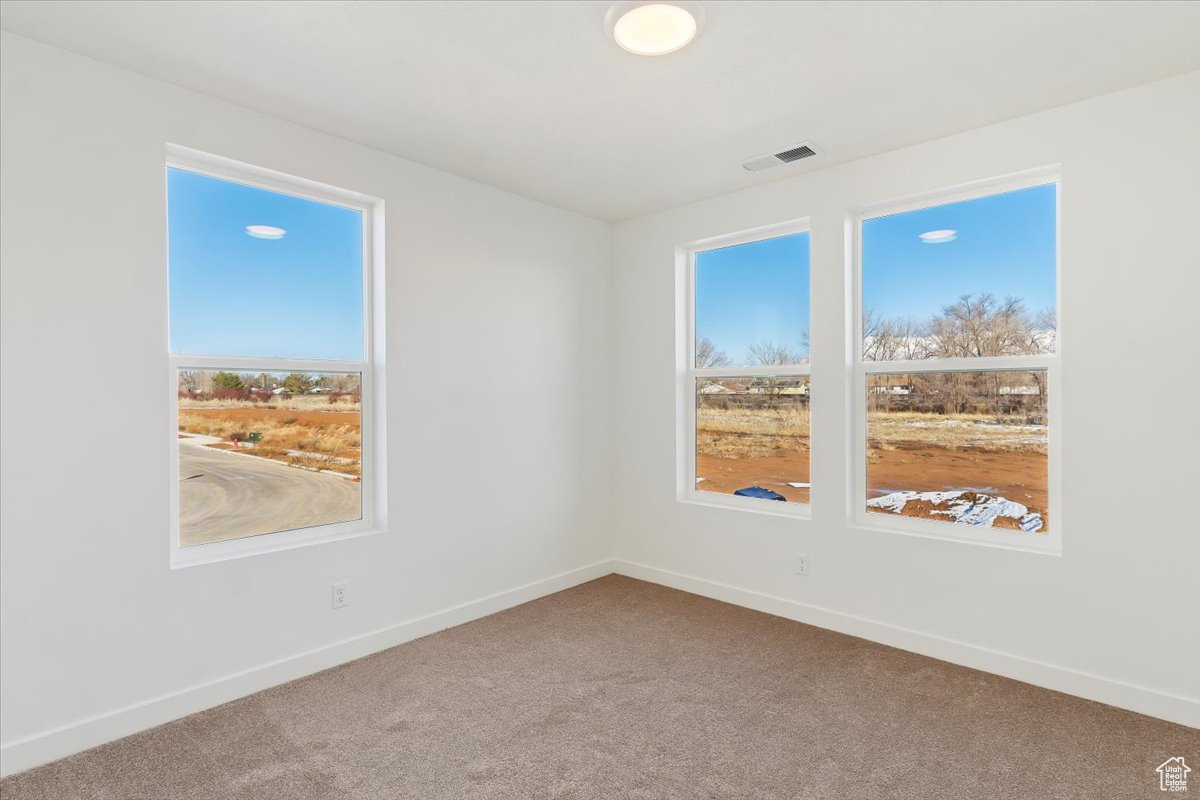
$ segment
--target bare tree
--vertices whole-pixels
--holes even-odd
[[[1031,354],[1052,353],[1056,349],[1057,317],[1055,310],[1047,307],[1035,315],[1026,344],[1026,353]]]
[[[963,295],[954,303],[944,307],[941,314],[930,321],[927,331],[930,342],[931,355],[935,357],[982,357],[1025,354],[1042,351],[1042,337],[1038,332],[1036,322],[1026,313],[1022,300],[1011,297],[999,302],[991,294],[981,293],[977,295]]]
[[[360,380],[359,375],[355,373],[345,374],[339,374],[326,375],[326,385],[333,389],[335,392],[351,394],[358,393],[360,386]]]
[[[750,346],[747,351],[748,360],[752,365],[761,366],[803,364],[809,359],[801,351],[792,349],[787,345],[764,341]]]
[[[1053,309],[1032,316],[1026,312],[1022,299],[1009,297],[1002,301],[987,293],[964,295],[923,324],[908,318],[885,318],[870,308],[863,311],[863,358],[869,361],[932,358],[976,357],[1038,354],[1053,351],[1056,324]]]
[[[199,388],[199,381],[196,371],[184,370],[179,373],[179,385],[180,389],[189,393],[195,393]]]
[[[872,309],[863,309],[863,359],[869,361],[876,361],[925,358],[929,356],[925,327],[911,318],[884,318]]]
[[[985,357],[1040,354],[1053,351],[1055,345],[1056,319],[1053,309],[1030,315],[1019,298],[1008,297],[1001,301],[987,293],[963,295],[923,324],[911,320],[884,318],[870,310],[863,310],[863,356],[865,360]],[[943,413],[972,412],[1010,413],[1016,407],[1036,416],[1044,413],[1046,394],[1044,371],[1022,373],[993,371],[976,373],[924,373],[904,378],[912,382],[914,395],[904,403],[919,410]],[[888,393],[891,379],[877,378],[881,398],[871,400],[874,407],[893,405]],[[1036,388],[1037,402],[1033,407],[1027,399],[1029,382]]]
[[[717,349],[710,339],[701,336],[696,343],[696,368],[711,368],[722,367],[730,365],[731,361],[725,353]]]

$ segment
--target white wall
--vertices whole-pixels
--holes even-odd
[[[1200,338],[1196,304],[1200,296],[1200,74],[1192,74],[618,224],[614,234],[613,330],[615,553],[621,571],[1200,726],[1200,527],[1196,348]],[[1055,557],[857,529],[848,525],[849,419],[846,234],[850,208],[1053,164],[1062,167],[1063,470],[1064,553]],[[679,503],[676,499],[675,246],[696,240],[802,217],[813,220],[813,518],[811,522]],[[795,553],[810,554],[811,576],[793,575]]]
[[[598,574],[610,555],[608,446],[606,442],[609,226],[5,33],[2,40],[2,427],[2,711],[3,770],[12,771]],[[389,529],[385,534],[181,570],[168,570],[168,457],[164,149],[167,141],[380,197],[386,202]],[[353,604],[335,613],[330,609],[330,583],[348,579]]]

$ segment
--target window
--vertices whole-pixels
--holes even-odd
[[[858,228],[859,345],[857,358],[858,414],[856,517],[864,525],[1036,550],[1058,551],[1062,516],[1054,480],[1058,351],[1058,182],[1043,175],[1032,180],[861,215]]]
[[[167,170],[170,378],[173,401],[173,563],[187,563],[294,545],[368,529],[376,521],[372,437],[375,418],[371,323],[372,203],[365,198],[174,149]]]
[[[682,499],[762,510],[807,514],[809,499],[810,384],[809,331],[809,235],[805,227],[793,225],[763,233],[709,242],[688,251],[687,267],[689,304],[682,392],[684,430],[682,462]]]

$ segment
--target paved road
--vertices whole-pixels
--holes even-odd
[[[186,546],[357,519],[361,517],[361,485],[356,482],[324,474],[291,467],[279,463],[236,455],[201,446],[209,437],[180,438],[180,517],[181,545]]]

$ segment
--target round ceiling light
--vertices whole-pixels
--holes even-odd
[[[250,225],[245,228],[248,235],[257,238],[275,240],[283,238],[287,232],[284,229],[273,226],[263,225]]]
[[[940,229],[919,234],[919,238],[925,243],[930,244],[938,244],[952,242],[957,238],[957,231],[952,229]]]
[[[608,10],[605,21],[607,31],[622,48],[631,53],[651,56],[668,54],[680,50],[692,41],[699,32],[703,21],[703,12],[699,2],[640,2],[628,1],[616,3]]]

